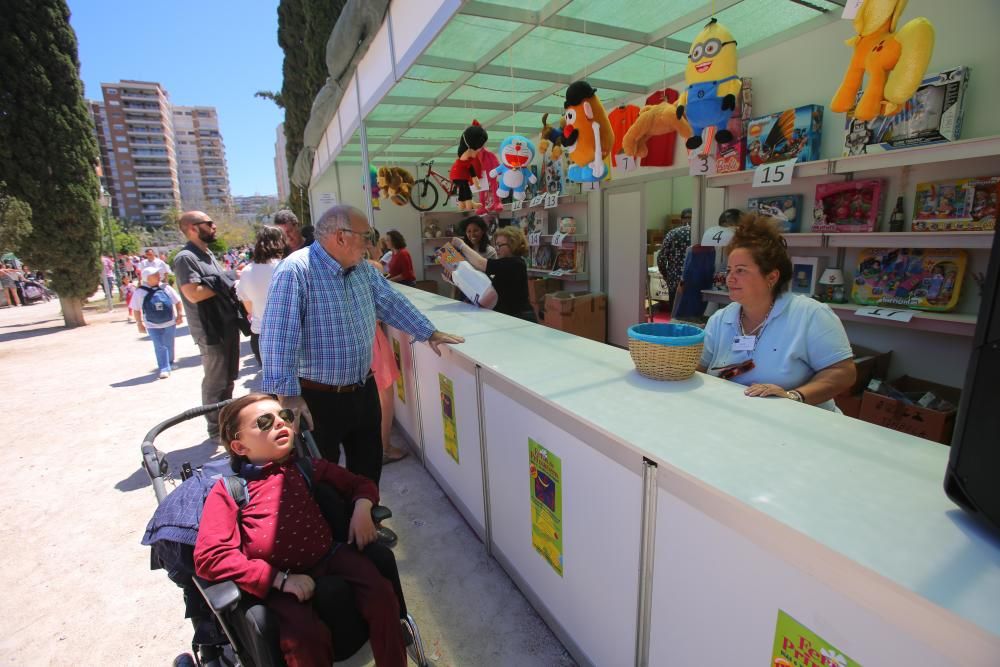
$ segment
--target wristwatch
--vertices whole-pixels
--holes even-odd
[[[795,390],[786,391],[785,397],[796,402],[804,402],[804,399],[801,393]]]

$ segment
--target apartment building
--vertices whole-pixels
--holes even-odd
[[[231,209],[232,203],[224,144],[219,129],[218,113],[214,107],[198,106],[174,106],[173,111],[173,127],[177,156],[181,199],[185,210],[217,207]]]
[[[275,156],[274,161],[278,195],[278,200],[283,203],[288,201],[291,192],[286,154],[286,142],[284,128],[284,124],[280,123],[276,129]]]
[[[102,83],[103,102],[88,101],[100,150],[103,174],[102,183],[111,196],[113,210],[120,219],[156,227],[164,223],[163,213],[170,208],[188,209],[215,206],[230,207],[229,181],[224,149],[215,109],[211,107],[172,107],[167,91],[158,83],[122,79],[117,83]]]
[[[247,223],[255,223],[270,224],[273,220],[274,213],[278,210],[279,199],[273,195],[255,195],[251,196],[233,196],[234,211],[237,219]]]

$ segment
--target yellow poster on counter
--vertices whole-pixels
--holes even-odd
[[[455,405],[453,385],[452,381],[443,374],[439,374],[440,397],[442,410],[444,445],[446,452],[459,464],[459,456],[457,434],[456,409]]]
[[[844,654],[838,649],[779,608],[772,653],[770,667],[861,667],[861,665]]]
[[[397,394],[401,402],[405,404],[406,403],[405,390],[405,380],[402,367],[401,360],[400,345],[398,339],[393,338],[393,352],[396,365],[400,373],[396,381]]]
[[[561,459],[533,440],[529,438],[529,462],[532,533],[532,545],[559,575],[563,576],[562,512],[561,489]]]

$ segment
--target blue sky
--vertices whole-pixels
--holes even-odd
[[[68,0],[72,25],[78,37],[82,79],[87,99],[102,99],[100,83],[131,79],[160,82],[175,105],[204,105],[217,107],[226,152],[233,195],[273,194],[277,192],[273,162],[276,125],[283,121],[283,112],[272,101],[254,98],[256,90],[280,90],[283,54],[277,43],[277,0],[171,0],[167,2],[144,0]]]

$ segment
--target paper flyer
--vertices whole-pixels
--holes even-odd
[[[446,452],[459,464],[459,455],[457,435],[456,410],[452,381],[443,374],[439,374],[440,398],[441,402],[444,438],[444,445]]]
[[[861,667],[859,663],[851,659],[779,608],[770,667]]]
[[[561,488],[561,459],[533,440],[529,438],[529,460],[532,531],[532,544],[536,551],[541,554],[559,575],[563,575],[562,511]]]
[[[401,372],[396,381],[397,394],[401,402],[405,404],[406,403],[405,392],[405,379],[403,373],[401,362],[400,344],[397,339],[393,338],[393,352],[397,369]]]
[[[459,263],[464,261],[464,257],[459,252],[449,241],[435,251],[435,262],[443,266],[447,266],[453,269]]]

